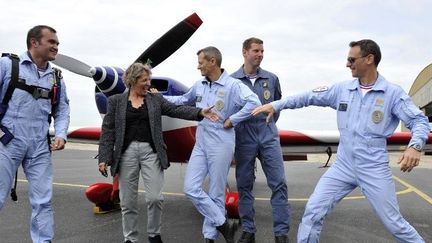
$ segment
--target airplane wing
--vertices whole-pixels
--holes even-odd
[[[305,131],[279,130],[280,143],[285,161],[294,160],[304,160],[306,155],[312,153],[326,153],[330,156],[337,151],[339,140],[339,131]],[[196,122],[188,121],[167,117],[163,117],[164,130],[164,137],[168,148],[167,152],[171,162],[184,162],[188,160],[195,142],[195,138]],[[70,128],[68,134],[68,138],[75,140],[87,140],[94,141],[96,144],[99,139],[101,130],[101,127],[85,127],[83,128]],[[397,132],[387,139],[387,143],[388,151],[404,151],[412,136],[410,132]],[[432,153],[432,133],[430,133],[428,141],[424,149],[425,153]]]
[[[283,155],[285,161],[307,159],[306,154],[315,153],[326,153],[329,157],[325,165],[326,167],[333,153],[336,154],[340,136],[338,131],[299,131],[279,130],[280,141]],[[395,132],[392,136],[387,139],[387,147],[388,151],[404,151],[409,143],[411,138],[411,132]],[[427,154],[432,152],[432,133],[429,133],[429,137],[424,149],[425,153]]]

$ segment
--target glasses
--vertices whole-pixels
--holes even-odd
[[[366,56],[356,57],[349,57],[347,58],[347,62],[351,63],[349,64],[354,64],[356,60],[362,58],[367,57],[367,54]]]

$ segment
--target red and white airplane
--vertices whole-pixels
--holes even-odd
[[[95,92],[96,105],[102,117],[106,114],[107,97],[116,94],[125,92],[126,88],[122,80],[124,69],[116,67],[92,67],[80,61],[59,53],[57,57],[53,63],[74,73],[94,79],[96,85]],[[279,132],[283,155],[285,160],[297,160],[306,159],[306,153],[327,153],[330,159],[332,153],[336,151],[339,140],[339,134],[336,130],[331,132],[321,131],[296,131],[280,130]],[[162,62],[184,44],[203,22],[195,12],[180,22],[156,41],[145,51],[141,54],[135,62],[150,63],[153,68]],[[187,162],[191,154],[195,141],[196,122],[188,121],[167,117],[163,117],[163,133],[167,148],[168,157],[171,162]],[[104,212],[116,207],[118,200],[118,184],[115,177],[113,184],[105,183],[98,183],[90,186],[86,192],[88,199],[96,204],[96,209]],[[178,81],[165,77],[152,77],[152,87],[156,88],[165,95],[181,95],[188,91],[187,87]],[[99,140],[101,132],[101,127],[71,128],[68,135],[69,138]],[[411,137],[410,132],[397,132],[388,139],[388,151],[399,151],[404,149]],[[238,196],[236,192],[230,192],[227,188],[226,199],[226,208],[230,217],[238,217]],[[426,151],[432,151],[432,144],[426,144]],[[432,141],[431,135],[429,141]]]

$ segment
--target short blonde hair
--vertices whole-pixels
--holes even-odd
[[[129,66],[126,70],[123,75],[123,80],[125,84],[128,88],[130,88],[135,85],[140,77],[145,73],[151,76],[152,72],[151,73],[151,68],[149,65],[136,62]]]

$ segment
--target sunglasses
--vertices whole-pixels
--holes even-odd
[[[362,58],[367,57],[367,54],[366,56],[356,57],[349,57],[347,58],[347,62],[351,63],[349,64],[354,64],[356,60]]]

